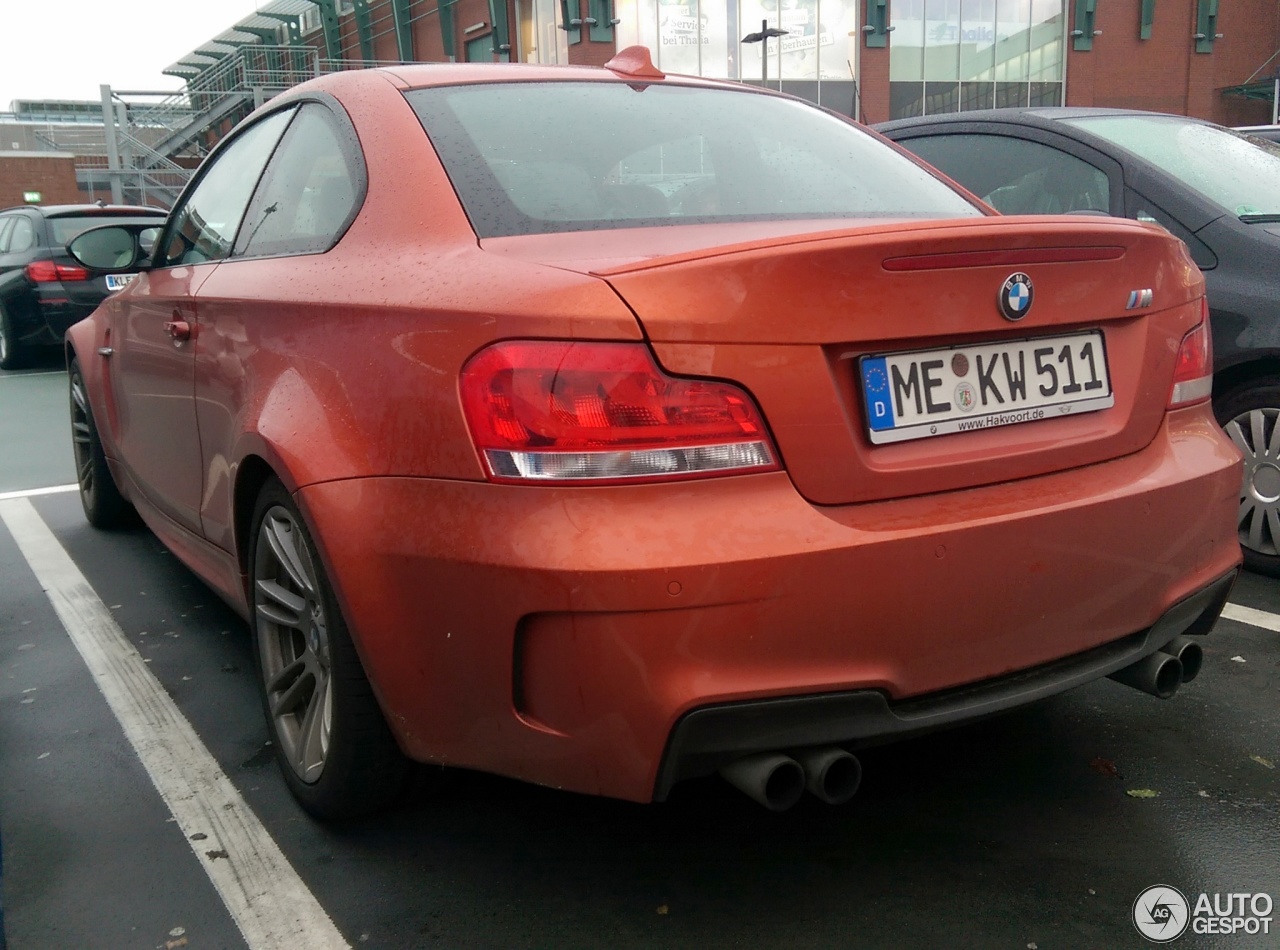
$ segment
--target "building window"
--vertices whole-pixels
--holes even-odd
[[[759,83],[766,77],[769,86],[820,103],[846,115],[856,114],[855,79],[860,38],[859,0],[613,0],[618,49],[637,44],[651,49],[656,66],[666,72]],[[743,36],[760,30],[762,22],[789,32],[784,36],[750,44],[740,43]]]
[[[892,6],[893,34],[890,57],[890,118],[1016,105],[1056,105],[1062,103],[1065,36],[1065,0],[896,0]]]

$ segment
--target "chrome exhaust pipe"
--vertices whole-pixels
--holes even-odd
[[[820,747],[801,750],[791,753],[804,770],[807,790],[823,802],[834,805],[842,804],[850,800],[858,790],[862,776],[862,769],[859,760],[846,750],[836,747]]]
[[[719,772],[728,782],[748,796],[772,811],[782,812],[794,806],[805,790],[805,771],[795,759],[779,753],[762,753],[734,761],[720,768]]]
[[[1161,648],[1163,652],[1177,658],[1181,665],[1182,670],[1181,683],[1188,683],[1198,675],[1203,665],[1203,649],[1197,641],[1185,636],[1179,636]]]
[[[1158,651],[1140,660],[1109,675],[1111,679],[1163,699],[1171,698],[1183,681],[1183,668],[1178,658],[1162,651]]]

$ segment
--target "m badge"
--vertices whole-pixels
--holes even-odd
[[[1126,305],[1126,309],[1147,308],[1151,306],[1153,301],[1153,291],[1150,289],[1137,289],[1131,291]]]

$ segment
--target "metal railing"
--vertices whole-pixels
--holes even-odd
[[[236,124],[254,108],[295,85],[324,74],[382,66],[402,65],[402,61],[334,60],[322,58],[318,49],[307,46],[243,46],[190,79],[182,91],[164,94],[113,92],[104,95],[103,113],[106,162],[78,162],[77,175],[93,195],[99,187],[105,189],[113,199],[145,203],[147,198],[160,198],[167,203],[174,201],[193,171],[173,159],[182,156],[199,160],[206,151],[202,136],[212,126],[227,119]],[[139,102],[136,98],[157,95],[155,102]],[[132,97],[126,104],[123,95]]]

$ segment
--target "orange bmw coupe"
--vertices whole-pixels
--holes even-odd
[[[559,788],[638,801],[663,800],[678,781],[719,773],[771,809],[787,808],[805,792],[838,803],[858,788],[858,747],[995,713],[1107,675],[1164,698],[1193,676],[1241,560],[1235,531],[1241,460],[1210,412],[1211,357],[1203,279],[1180,242],[1158,226],[1094,216],[1004,217],[865,128],[799,100],[738,84],[664,75],[635,47],[600,68],[438,64],[338,73],[289,90],[237,127],[206,161],[152,241],[137,225],[92,230],[71,244],[79,262],[126,285],[67,335],[74,446],[86,516],[101,528],[138,516],[252,625],[267,723],[288,786],[314,816],[339,817],[384,806],[400,792],[413,760],[484,770]]]

